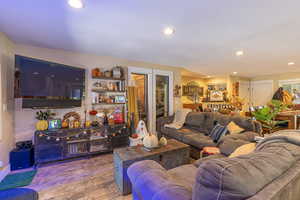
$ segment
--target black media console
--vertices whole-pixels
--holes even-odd
[[[34,139],[35,149],[34,155],[35,157],[35,165],[38,166],[38,164],[55,161],[63,160],[77,157],[93,155],[103,153],[112,152],[114,148],[120,147],[128,145],[129,141],[129,131],[125,124],[120,124],[118,125],[108,126],[94,127],[90,128],[68,129],[62,129],[43,131],[36,131]]]

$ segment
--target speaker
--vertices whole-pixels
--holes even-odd
[[[33,166],[34,164],[34,151],[32,145],[31,148],[24,148],[24,145],[23,148],[18,149],[18,148],[15,149],[10,152],[10,164],[12,172],[14,170],[15,170],[28,168]]]

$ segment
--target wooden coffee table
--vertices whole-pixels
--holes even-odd
[[[174,139],[169,139],[167,145],[150,151],[146,151],[142,146],[130,147],[120,148],[114,150],[114,171],[115,181],[119,189],[123,195],[131,194],[131,183],[127,174],[127,170],[129,166],[135,162],[145,160],[154,160],[161,164],[165,168],[168,170],[177,167],[181,165],[188,164],[190,163],[190,159],[189,154],[190,150],[189,146]]]

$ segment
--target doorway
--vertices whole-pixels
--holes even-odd
[[[137,100],[138,108],[140,119],[144,120],[147,124],[148,130],[154,133],[156,132],[156,121],[159,117],[163,117],[168,116],[173,114],[173,72],[169,71],[156,70],[143,68],[133,67],[128,67],[128,75],[129,85],[135,86],[138,91]]]
[[[148,125],[149,120],[148,117],[148,81],[147,74],[140,74],[132,73],[131,77],[135,87],[137,88],[137,103],[139,119],[142,120]]]

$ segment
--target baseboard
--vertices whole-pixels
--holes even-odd
[[[10,165],[8,165],[4,167],[0,170],[0,183],[6,176],[7,175],[10,173]]]

